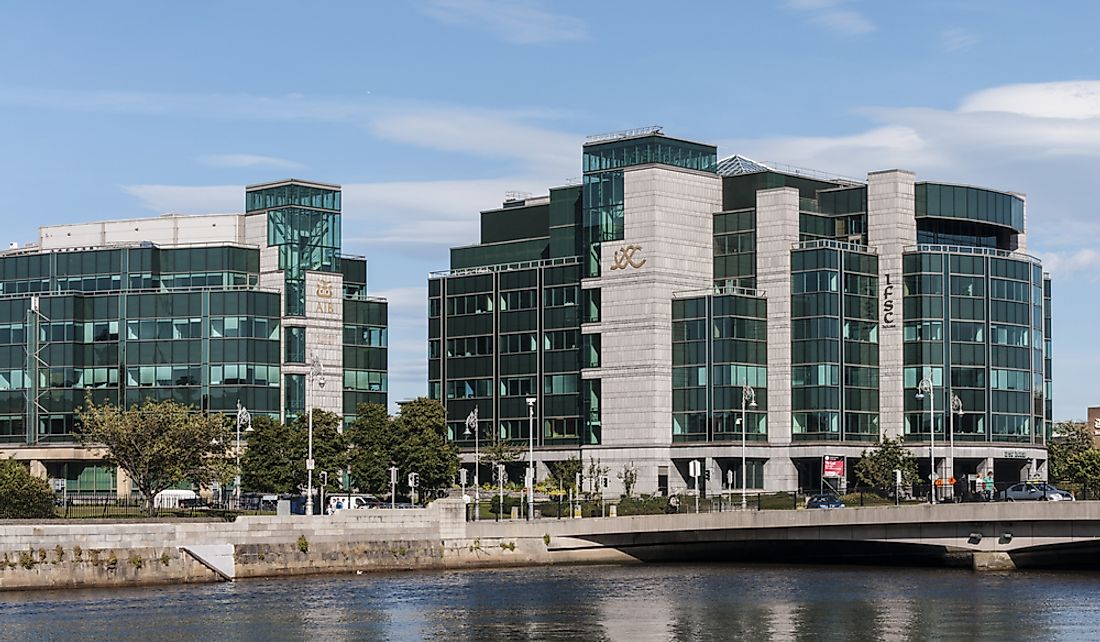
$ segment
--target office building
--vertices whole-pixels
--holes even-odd
[[[307,405],[351,417],[360,402],[387,403],[387,303],[367,294],[366,259],[341,253],[341,187],[294,179],[246,187],[244,213],[191,216],[177,215],[42,227],[37,242],[0,253],[0,455],[30,462],[32,473],[65,481],[69,493],[115,491],[126,495],[129,486],[116,470],[99,464],[96,453],[81,447],[74,438],[74,409],[87,399],[130,405],[148,398],[171,399],[211,412],[235,414],[238,401],[253,414],[286,419],[305,412]],[[308,381],[314,363],[322,377]]]
[[[674,492],[695,487],[690,461],[700,461],[699,489],[706,493],[742,488],[777,491],[855,484],[852,468],[864,450],[885,438],[902,437],[928,480],[933,437],[937,480],[993,472],[999,481],[1044,476],[1051,421],[1050,281],[1027,250],[1025,197],[1016,193],[924,180],[901,170],[875,171],[858,180],[729,157],[719,161],[716,147],[666,136],[655,127],[590,138],[582,147],[582,184],[551,188],[547,197],[515,196],[481,215],[481,243],[451,249],[451,269],[429,275],[429,394],[447,405],[448,437],[461,446],[469,466],[475,439],[464,423],[476,406],[480,444],[503,438],[528,443],[528,399],[532,397],[539,479],[569,456],[606,467],[610,491],[621,491],[619,476],[626,468],[638,471],[637,492]],[[847,464],[841,478],[822,480],[825,458]],[[918,399],[918,384],[927,377],[931,388]],[[512,478],[522,479],[523,462],[515,463]]]

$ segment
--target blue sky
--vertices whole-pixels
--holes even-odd
[[[498,207],[506,190],[539,193],[580,175],[580,146],[586,135],[657,124],[669,134],[719,144],[721,155],[734,154],[861,178],[874,169],[911,168],[922,179],[975,184],[1028,194],[1029,252],[1043,257],[1054,281],[1055,419],[1078,418],[1100,400],[1090,377],[1100,352],[1091,320],[1099,311],[1096,177],[1100,175],[1100,67],[1094,31],[1100,6],[1090,2],[923,1],[791,0],[784,2],[720,2],[424,0],[417,2],[7,3],[0,42],[0,166],[5,241],[31,242],[39,225],[159,214],[241,211],[245,184],[290,176],[344,184],[344,251],[368,256],[370,291],[391,298],[391,400],[421,395],[426,391],[426,272],[448,267],[447,247],[477,242],[479,210]]]

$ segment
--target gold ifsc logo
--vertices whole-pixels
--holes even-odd
[[[631,244],[622,247],[620,250],[615,251],[614,258],[611,270],[626,269],[630,267],[637,269],[645,265],[647,259],[643,258],[635,259],[635,254],[643,248],[639,245]]]

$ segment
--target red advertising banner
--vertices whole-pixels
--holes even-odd
[[[841,456],[830,456],[826,455],[823,459],[823,477],[845,477],[845,459]]]

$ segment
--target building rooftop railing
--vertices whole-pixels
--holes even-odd
[[[868,254],[877,254],[877,248],[871,246],[855,243],[830,239],[816,239],[792,244],[792,249],[797,250],[826,248]]]
[[[1042,259],[1022,252],[1005,250],[994,248],[940,244],[919,244],[904,247],[902,252],[925,252],[948,253],[987,256],[1023,260],[1040,265]]]
[[[139,241],[113,241],[98,245],[64,247],[44,248],[37,244],[29,244],[22,247],[0,251],[0,257],[42,254],[99,251],[131,248],[142,249],[190,249],[208,247],[230,247],[246,249],[260,249],[259,245],[239,242],[234,240],[214,241],[189,241],[167,244],[163,244],[146,240]]]
[[[585,145],[590,144],[638,137],[663,133],[663,127],[659,125],[650,126],[630,129],[614,132],[594,135],[590,135],[585,138]]]
[[[748,288],[734,285],[716,285],[710,288],[674,292],[672,297],[676,299],[689,298],[712,295],[736,295],[753,297],[758,298],[766,298],[766,291],[761,289]]]
[[[429,278],[446,278],[499,272],[547,267],[580,264],[580,257],[561,257],[563,258],[546,259],[531,261],[507,263],[475,267],[436,271],[429,272]]]
[[[263,288],[258,285],[222,285],[220,286],[208,286],[160,288],[119,289],[101,290],[78,290],[69,288],[43,291],[0,294],[0,300],[6,300],[35,297],[79,295],[97,296],[127,294],[158,294],[185,293],[207,291],[252,291],[278,293],[278,289]]]
[[[794,166],[788,164],[769,161],[761,161],[762,164],[775,171],[782,173],[800,176],[826,182],[832,182],[848,186],[854,187],[866,184],[866,181],[854,178],[839,175],[819,170]]]

